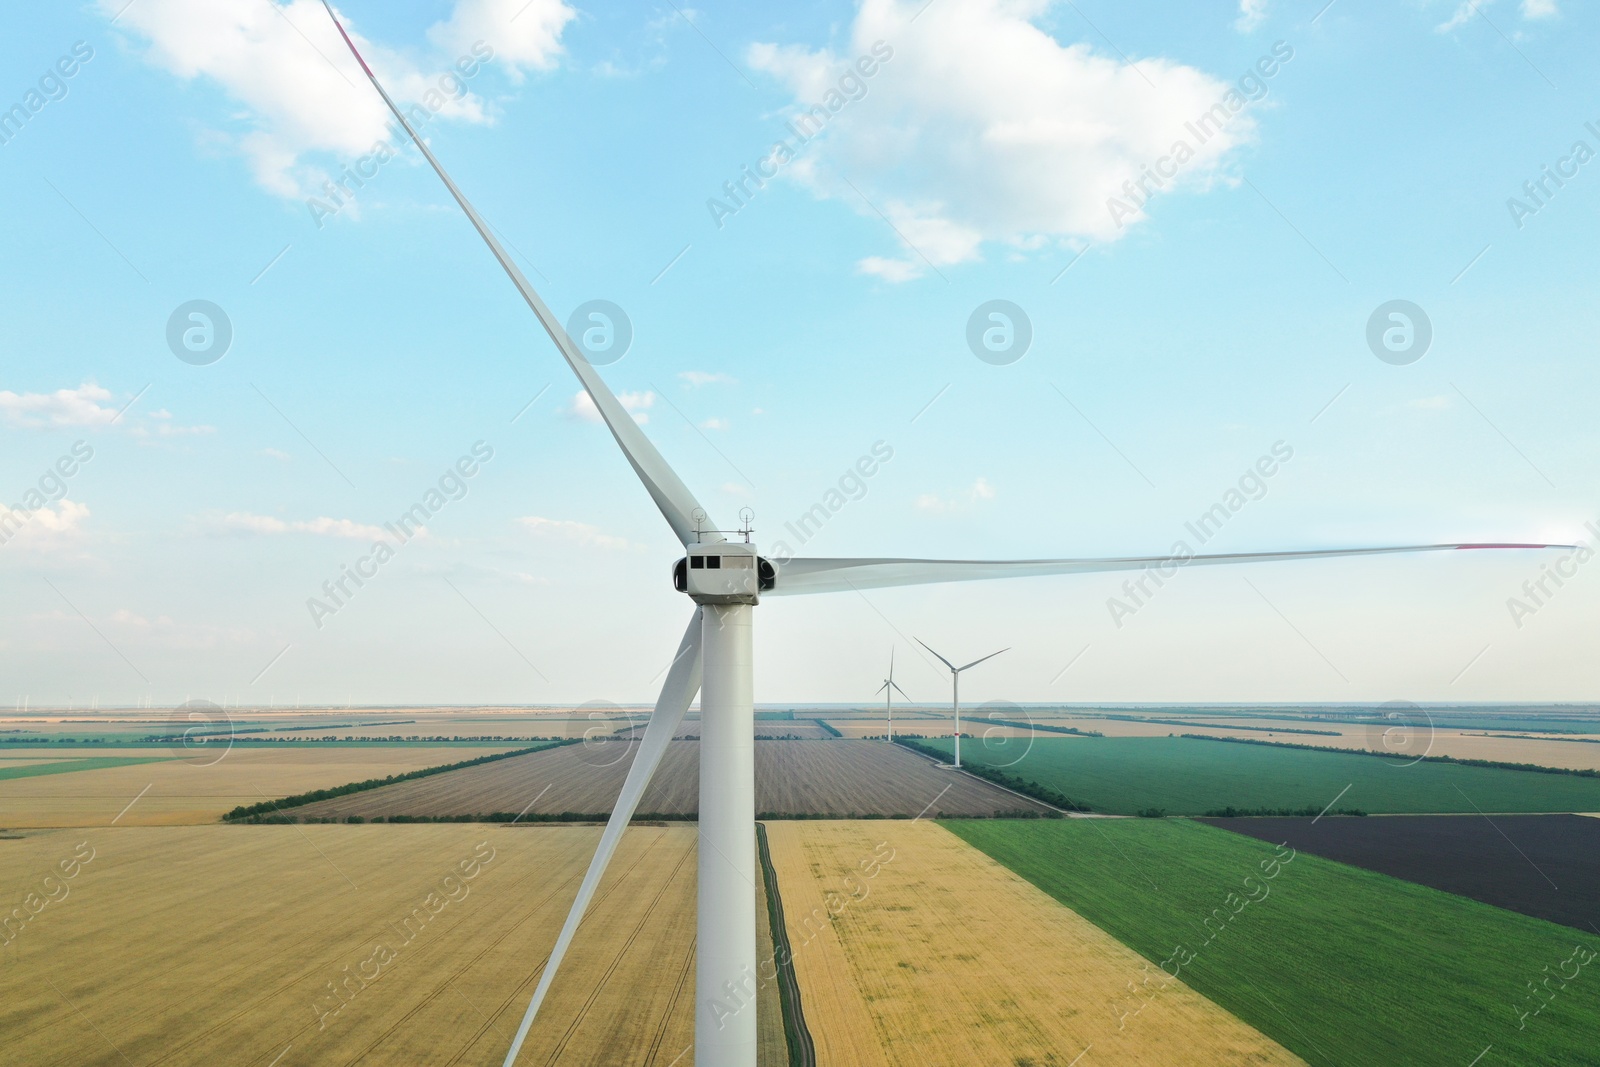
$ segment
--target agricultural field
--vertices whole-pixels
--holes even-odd
[[[1388,816],[1380,818],[1259,818],[1214,820],[1211,824],[1271,843],[1286,842],[1295,849],[1406,880],[1596,934],[1591,923],[1600,922],[1600,819],[1571,815],[1501,815],[1491,820],[1474,816]]]
[[[597,725],[610,731],[647,717],[648,710],[605,704],[593,707],[537,709],[475,708],[302,709],[228,708],[199,712],[199,720],[192,719],[188,709],[130,709],[20,714],[0,716],[0,751],[11,746],[45,743],[131,744],[179,735],[199,723],[201,728],[239,741],[287,742],[323,739],[442,741],[453,739],[485,739],[580,736]]]
[[[131,760],[119,765],[38,776],[0,778],[0,828],[68,827],[195,824],[215,822],[231,808],[297,793],[459,761],[515,748],[510,744],[477,746],[383,745],[318,746],[312,745],[236,746],[217,757],[205,752],[174,759],[182,753],[166,746],[96,746],[93,758]]]
[[[834,737],[814,719],[798,719],[777,721],[755,721],[752,734],[759,739],[825,740]],[[685,718],[674,735],[675,739],[698,740],[700,736],[700,723],[698,719]],[[633,725],[617,730],[614,736],[627,740],[642,739],[646,726],[642,717]]]
[[[4,773],[7,771],[18,768],[63,762],[66,757],[33,755],[28,754],[30,750],[25,749],[20,751],[6,752],[0,752],[0,776],[11,776]]]
[[[963,744],[963,762],[1001,768],[1007,775],[1039,782],[1103,813],[1130,814],[1155,807],[1169,814],[1202,814],[1223,809],[1355,809],[1371,813],[1600,812],[1600,778],[1422,762],[1413,764],[1371,755],[1180,738],[1085,738],[1040,736],[1029,739],[991,739]],[[946,754],[952,749],[948,740],[926,742]]]
[[[0,780],[34,777],[45,775],[137,765],[160,761],[166,757],[154,756],[139,757],[131,756],[87,756],[89,757],[0,761]]]
[[[1137,722],[1121,719],[1085,719],[1072,723],[1081,729],[1098,731],[1109,737],[1165,737],[1185,733],[1264,740],[1348,750],[1416,754],[1532,764],[1559,768],[1600,770],[1600,739],[1550,735],[1524,737],[1445,728],[1419,729],[1403,735],[1387,735],[1383,727],[1316,722],[1293,728],[1327,731],[1316,734],[1271,729],[1274,723],[1247,727],[1202,721],[1181,726],[1169,723]]]
[[[756,803],[759,811],[806,815],[916,815],[920,814],[981,815],[1020,810],[1044,811],[1043,806],[972,778],[942,771],[908,751],[884,743],[837,741],[760,741],[755,746]],[[318,802],[290,810],[301,819],[525,813],[531,817],[569,812],[593,815],[609,814],[637,747],[635,743],[611,740],[561,748]],[[673,741],[639,805],[640,814],[689,815],[697,811],[699,742]]]
[[[856,739],[867,737],[881,738],[886,734],[887,720],[880,709],[873,713],[866,713],[849,717],[828,717],[824,720],[845,738]],[[894,727],[897,735],[903,732],[927,735],[949,733],[953,721],[948,712],[941,715],[930,715],[896,707],[894,717]]]
[[[608,814],[638,747],[636,743],[610,739],[589,744],[568,746],[349,795],[290,809],[290,814],[303,819],[408,816],[483,815],[506,812],[538,816],[573,812],[596,815]],[[693,813],[697,805],[698,775],[698,743],[672,742],[638,808],[641,813],[676,815]]]
[[[491,738],[572,738],[610,733],[647,719],[648,709],[629,710],[608,706],[588,712],[582,709],[534,714],[525,713],[429,715],[417,715],[411,723],[375,724],[334,731],[341,737],[348,736],[359,739],[432,738],[451,737],[466,739]]]
[[[65,892],[12,934],[0,975],[0,1022],[6,1061],[40,1067],[138,1064],[466,1064],[499,1063],[517,1025],[599,835],[593,827],[309,826],[114,828],[30,833],[20,840],[0,840],[0,867],[13,874],[16,894],[75,859]],[[522,1064],[681,1064],[693,1029],[695,832],[688,826],[630,828],[524,1048]],[[764,1050],[783,1047],[776,1010],[762,1015],[780,1034],[762,1034]]]
[[[1590,1062],[1600,1037],[1600,975],[1585,973],[1574,958],[1574,943],[1600,951],[1600,935],[1580,936],[1568,928],[1187,820],[951,821],[943,825],[1159,966],[1165,963],[1193,988],[1315,1065],[1372,1064],[1467,1065],[1493,1047],[1484,1063],[1567,1064]],[[1569,962],[1579,976],[1547,1002],[1531,998],[1528,989]]]
[[[1386,706],[1366,705],[1342,707],[1326,706],[1262,705],[1225,707],[1201,706],[1090,708],[1060,709],[1063,713],[1086,717],[1107,716],[1148,720],[1178,720],[1225,725],[1242,724],[1317,729],[1357,727],[1376,721],[1377,713],[1388,710]],[[1416,706],[1437,729],[1559,733],[1566,734],[1600,734],[1600,707],[1589,705],[1499,706]]]
[[[844,1067],[942,1067],[1027,1064],[1066,1067],[1092,1047],[1085,1064],[1299,1064],[1300,1058],[1177,980],[1156,991],[1149,961],[936,824],[923,822],[768,822],[768,832],[808,1026],[817,1047],[817,1063]]]

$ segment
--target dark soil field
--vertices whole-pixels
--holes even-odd
[[[1600,819],[1574,815],[1500,815],[1489,818],[1478,816],[1395,816],[1360,818],[1239,818],[1202,821],[1274,844],[1287,842],[1292,848],[1593,933],[1600,927]]]
[[[771,741],[755,744],[756,800],[759,812],[781,816],[985,816],[1022,810],[1043,812],[1045,807],[968,776],[938,769],[927,760],[881,741]],[[609,813],[638,745],[627,741],[606,741],[549,750],[314,803],[287,812],[302,819],[362,817],[476,815],[525,812],[528,816]],[[673,741],[640,805],[640,814],[691,815],[697,808],[699,742]]]

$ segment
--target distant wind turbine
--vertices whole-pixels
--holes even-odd
[[[960,752],[960,725],[959,678],[961,673],[1009,649],[1003,649],[958,668],[918,638],[918,643],[939,659],[952,672],[954,720],[954,755],[953,766],[959,769],[961,765]]]
[[[878,691],[885,693],[887,716],[888,714],[888,732],[887,739],[891,744],[893,740],[892,725],[892,698],[893,692],[898,692],[910,702],[910,698],[893,680],[893,667],[894,655],[893,648],[891,648],[891,663],[888,676]]]

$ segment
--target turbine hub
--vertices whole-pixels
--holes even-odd
[[[776,582],[776,567],[761,556],[752,542],[698,542],[689,546],[687,555],[676,562],[673,573],[675,588],[699,604],[758,604],[760,592],[774,589]]]

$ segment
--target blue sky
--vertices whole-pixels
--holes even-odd
[[[600,298],[626,310],[634,342],[604,373],[678,471],[725,524],[747,505],[769,544],[879,441],[894,455],[799,553],[984,558],[1163,553],[1279,441],[1294,454],[1204,549],[1228,551],[1466,540],[1596,540],[1594,268],[1600,163],[1574,154],[1575,141],[1600,152],[1594,15],[1572,2],[1403,2],[1137,4],[985,2],[570,6],[548,0],[347,1],[339,9],[397,94],[415,102],[481,40],[493,53],[425,125],[430,142],[559,314]],[[10,702],[636,702],[650,699],[689,613],[668,579],[676,544],[603,430],[574,405],[575,381],[434,176],[407,149],[321,224],[309,200],[384,134],[379,105],[313,0],[109,0],[28,8],[0,43],[0,107],[22,106],[0,150],[8,238],[0,255],[0,497],[30,514],[0,550],[0,690]],[[768,602],[758,613],[758,702],[864,700],[896,646],[909,692],[931,702],[949,692],[913,635],[956,658],[1016,649],[966,680],[973,701],[1593,700],[1592,643],[1600,568],[1575,563],[1534,602],[1522,587],[1562,556],[1502,553],[1186,570],[1130,616],[1108,610],[1126,575],[1042,579]],[[480,441],[494,458],[319,629],[307,604]],[[722,193],[881,40],[892,52],[742,206]],[[1122,226],[1108,202],[1243,79],[1248,101]],[[967,347],[968,316],[994,298],[1021,306],[1034,336],[1021,360],[993,366]],[[1423,308],[1434,336],[1421,360],[1380,361],[1364,337],[1374,309],[1399,298]],[[168,318],[192,299],[222,307],[233,333],[223,359],[194,366],[168,348]],[[1532,203],[1522,188],[1550,166],[1572,175]],[[49,475],[80,440],[94,457]]]

